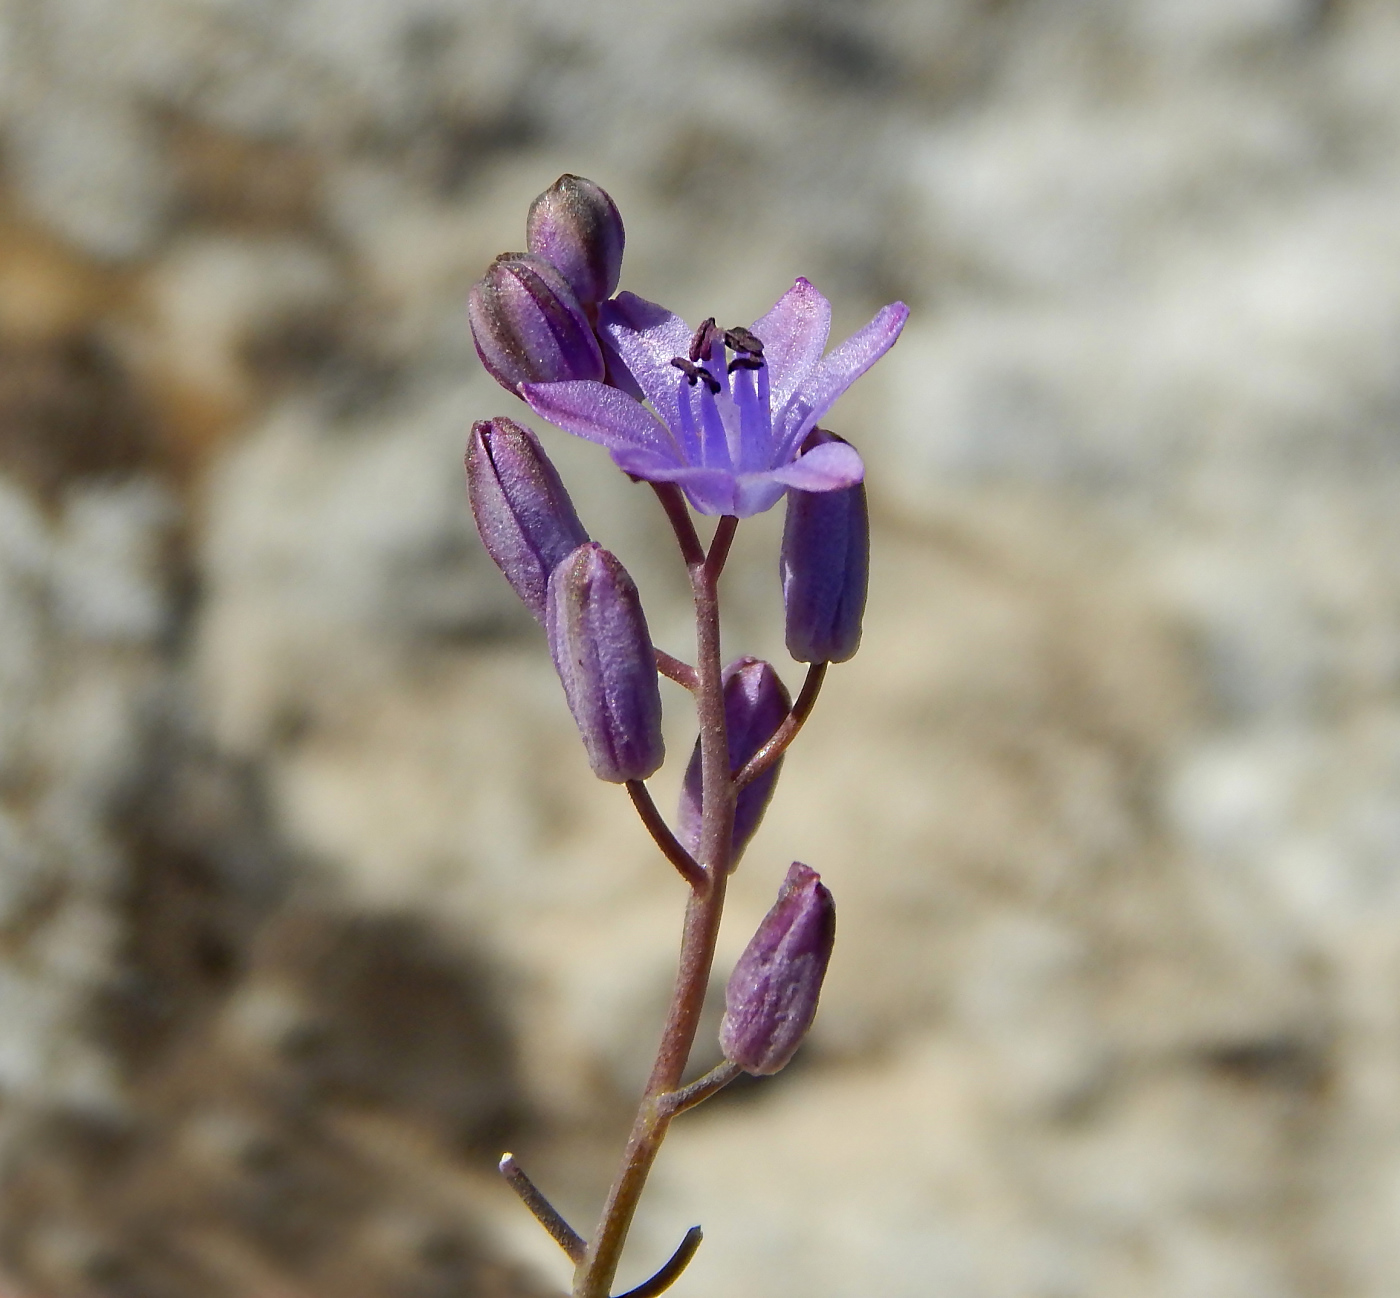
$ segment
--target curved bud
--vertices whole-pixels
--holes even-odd
[[[830,892],[821,884],[819,875],[804,864],[793,862],[772,909],[768,912],[734,969],[726,988],[726,1009],[720,1028],[720,1042],[726,1058],[753,1075],[770,1075],[785,1067],[811,1026],[834,943],[836,914]]]
[[[601,351],[589,323],[570,286],[555,267],[539,257],[522,253],[507,253],[496,258],[484,277],[469,290],[468,311],[475,347],[485,367],[502,386],[514,393],[520,382],[551,382],[567,380],[602,380],[604,369]]]
[[[527,219],[527,245],[530,252],[554,265],[569,284],[581,303],[594,304],[611,297],[618,284],[625,240],[622,219],[611,197],[593,181],[566,173],[532,202]]]
[[[474,423],[465,458],[468,493],[475,522],[486,550],[538,621],[543,622],[548,577],[553,568],[588,538],[559,476],[533,432],[503,417]]]
[[[654,651],[635,584],[617,558],[595,542],[581,544],[552,571],[547,584],[545,625],[554,662],[594,773],[605,781],[617,783],[649,777],[662,763],[661,705]]]
[[[724,668],[723,681],[726,725],[731,774],[738,772],[773,735],[791,710],[790,696],[771,664],[751,657],[742,657]],[[735,810],[731,870],[735,865],[760,823],[774,789],[782,759],[738,793]],[[676,836],[693,856],[699,853],[702,816],[702,760],[698,739],[682,784]]]
[[[864,484],[821,493],[789,489],[780,563],[786,618],[786,644],[794,659],[801,662],[846,662],[859,648],[868,586],[869,526]],[[819,428],[806,440],[805,449],[827,442],[845,440]]]

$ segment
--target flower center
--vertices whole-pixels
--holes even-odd
[[[681,372],[676,440],[684,460],[691,464],[737,474],[747,474],[771,468],[772,444],[769,378],[763,343],[752,331],[742,326],[721,331],[712,317],[695,330],[685,356],[672,357],[669,364]]]
[[[737,370],[760,370],[764,365],[762,341],[746,327],[739,326],[726,330],[719,329],[713,316],[702,323],[693,334],[686,357],[671,357],[670,364],[682,372],[691,388],[702,381],[712,394],[719,394],[723,385],[712,370],[723,366],[725,374],[732,374]],[[726,348],[735,353],[734,359],[724,366]],[[701,362],[719,362],[714,366],[707,366]],[[719,356],[714,355],[718,346]]]

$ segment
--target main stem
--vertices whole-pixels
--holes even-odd
[[[575,1275],[573,1298],[607,1298],[646,1179],[673,1115],[657,1098],[680,1087],[703,1007],[718,934],[731,861],[735,794],[731,779],[723,698],[718,583],[738,519],[722,517],[708,558],[697,557],[698,545],[688,515],[683,526],[672,512],[672,519],[687,557],[697,624],[696,696],[702,761],[702,817],[699,858],[706,879],[692,889],[686,910],[677,978],[657,1057],[601,1219]]]

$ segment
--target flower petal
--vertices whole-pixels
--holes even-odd
[[[851,487],[861,482],[864,476],[864,467],[861,457],[854,447],[844,442],[831,442],[817,446],[789,465],[770,471],[768,476],[790,487],[809,492],[823,492]]]
[[[770,472],[742,475],[738,480],[734,503],[726,512],[744,518],[765,512],[774,506],[786,494],[787,488]]]
[[[768,313],[754,323],[752,332],[764,343],[764,358],[767,363],[772,407],[779,411],[822,356],[829,334],[831,311],[830,302],[805,278],[798,278]]]
[[[677,483],[682,488],[698,512],[711,516],[736,512],[737,486],[734,475],[726,471],[692,466],[664,464],[643,452],[621,450],[613,452],[614,462],[623,470],[648,481]]]
[[[866,372],[897,340],[909,313],[908,308],[900,301],[881,309],[867,325],[847,339],[816,365],[774,419],[775,467],[780,466],[791,458],[807,433],[854,381]]]
[[[567,381],[546,384],[524,383],[520,392],[537,414],[569,432],[613,450],[628,448],[646,450],[672,463],[680,463],[674,442],[666,429],[636,400],[622,392],[594,381]]]
[[[682,375],[669,363],[674,356],[687,356],[692,332],[683,320],[659,305],[625,291],[599,308],[599,326],[611,351],[616,353],[643,393],[667,424],[674,427],[678,419],[677,395]]]

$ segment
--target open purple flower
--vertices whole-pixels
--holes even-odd
[[[825,412],[897,339],[909,312],[902,302],[884,307],[871,322],[825,356],[831,314],[829,301],[805,279],[801,279],[751,328],[719,329],[712,318],[693,331],[674,313],[627,292],[600,307],[599,323],[612,379],[632,392],[590,380],[521,384],[521,393],[538,414],[567,431],[605,446],[622,470],[649,481],[678,483],[699,513],[745,517],[771,509],[789,487],[815,493],[850,487],[864,479],[859,453],[843,442],[828,442],[800,454],[805,438]]]

